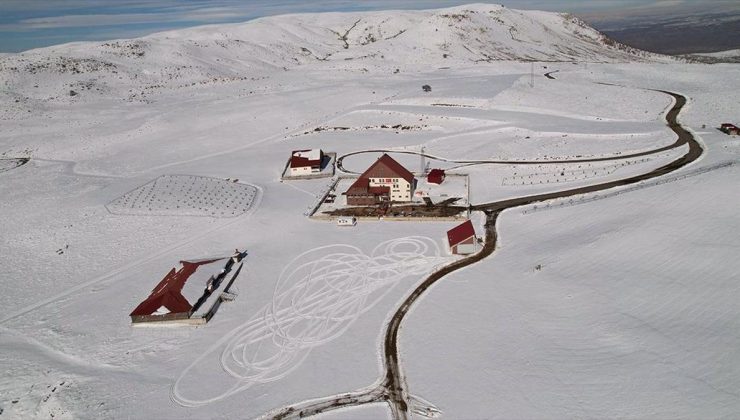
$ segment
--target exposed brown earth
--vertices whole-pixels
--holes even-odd
[[[411,205],[406,204],[402,205],[393,205],[386,208],[375,206],[357,207],[353,207],[338,209],[324,213],[330,216],[378,217],[400,217],[421,218],[428,217],[432,218],[445,217],[455,217],[466,211],[468,207],[439,205]]]
[[[31,158],[4,158],[0,160],[1,161],[5,161],[10,164],[3,164],[0,161],[0,172],[4,172],[13,169],[17,168],[27,163]]]

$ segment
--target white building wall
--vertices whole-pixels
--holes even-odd
[[[309,165],[305,167],[300,167],[290,168],[290,174],[291,176],[310,175],[312,174],[312,169]]]
[[[390,197],[392,201],[412,201],[413,193],[412,185],[403,178],[370,178],[370,186],[373,187],[383,186],[390,187]]]
[[[463,255],[473,254],[473,253],[477,252],[478,248],[477,243],[472,243],[474,244],[458,244],[457,247],[457,253]]]

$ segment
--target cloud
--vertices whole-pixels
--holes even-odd
[[[378,10],[398,8],[398,2],[389,0],[373,0],[359,3],[347,0],[326,0],[314,2],[305,2],[294,0],[254,0],[247,2],[232,0],[192,0],[187,2],[167,0],[145,1],[123,0],[113,3],[108,0],[69,0],[62,2],[15,0],[4,0],[0,5],[0,14],[19,13],[25,17],[14,19],[0,19],[0,31],[10,31],[27,32],[41,29],[99,27],[129,25],[149,25],[164,24],[168,26],[179,23],[188,26],[200,24],[235,22],[249,20],[257,17],[291,13],[358,10]],[[466,3],[466,0],[419,0],[413,3],[407,3],[402,6],[416,9],[442,7]],[[37,7],[42,3],[50,6],[45,8]],[[72,11],[78,13],[64,13]]]
[[[206,23],[219,22],[244,17],[246,13],[225,8],[205,8],[194,11],[171,13],[142,13],[98,14],[65,15],[25,19],[13,24],[0,24],[0,30],[25,30],[59,28],[124,25],[136,25],[158,23],[191,22],[201,22]]]
[[[209,7],[195,8],[190,7],[175,11],[150,11],[134,13],[98,13],[76,14],[61,14],[54,16],[35,17],[22,19],[9,23],[0,23],[0,31],[27,31],[39,29],[64,28],[95,27],[126,25],[159,24],[186,23],[213,23],[249,19],[251,15],[250,11],[235,7]]]

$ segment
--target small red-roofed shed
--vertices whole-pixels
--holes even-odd
[[[293,151],[289,163],[290,176],[315,174],[321,172],[321,168],[324,157],[323,151],[320,149],[312,149],[308,150],[301,150]]]
[[[468,255],[476,252],[478,248],[477,240],[472,222],[468,219],[467,221],[455,227],[447,232],[448,242],[451,253],[455,255]]]
[[[427,176],[427,182],[432,184],[436,184],[438,185],[444,182],[444,180],[446,176],[445,171],[441,169],[432,169]]]

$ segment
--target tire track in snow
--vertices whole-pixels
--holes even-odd
[[[195,407],[224,399],[256,384],[275,381],[284,377],[300,366],[312,350],[341,336],[365,313],[371,309],[391,291],[394,285],[406,278],[425,274],[447,259],[433,239],[412,236],[383,242],[367,254],[358,248],[350,245],[332,245],[315,248],[298,256],[283,269],[273,294],[273,300],[248,321],[227,334],[186,368],[172,386],[171,399],[182,406]],[[182,389],[190,377],[189,373],[220,349],[220,367],[233,383],[229,388],[214,396],[197,398],[186,396]]]
[[[413,305],[429,287],[449,274],[486,258],[495,252],[497,239],[496,226],[497,217],[502,211],[556,198],[568,197],[620,187],[659,177],[678,170],[700,159],[703,155],[704,149],[697,139],[678,122],[678,116],[687,102],[686,96],[668,91],[656,90],[673,97],[674,103],[665,115],[668,126],[678,137],[674,145],[643,153],[649,154],[688,145],[689,149],[685,154],[668,164],[643,174],[623,179],[579,188],[470,206],[472,210],[483,211],[486,215],[486,240],[483,249],[474,255],[449,265],[432,274],[413,290],[393,315],[386,331],[383,345],[385,374],[380,387],[382,392],[380,396],[373,398],[373,393],[377,392],[377,387],[323,398],[287,406],[267,413],[264,417],[273,419],[302,418],[306,415],[314,415],[341,408],[385,401],[389,404],[393,419],[408,419],[412,412],[427,417],[435,417],[439,412],[433,405],[422,401],[410,394],[402,371],[398,346],[398,336],[402,321]],[[341,157],[337,162],[339,167]],[[622,156],[616,159],[626,158]]]

